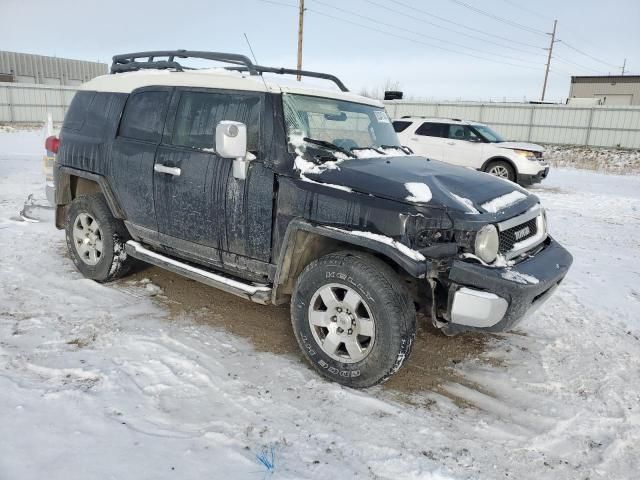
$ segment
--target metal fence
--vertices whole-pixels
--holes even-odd
[[[444,103],[401,101],[385,101],[387,111],[392,118],[396,119],[406,115],[465,119],[485,123],[493,127],[505,137],[515,141],[527,141],[548,144],[581,145],[590,146],[628,148],[635,149],[640,147],[640,107],[615,107],[605,106],[579,107],[564,105],[509,104],[458,102]]]
[[[599,146],[604,147],[640,148],[640,107],[610,107],[606,106],[580,107],[561,105],[507,104],[487,103],[443,103],[400,101],[385,102],[388,113],[393,118],[409,115],[466,119],[482,122],[492,126],[510,140],[525,141],[553,144]],[[52,114],[54,123],[62,122],[65,113],[76,91],[76,87],[12,83],[0,83],[0,123],[38,123],[46,121],[48,112]]]
[[[5,83],[0,83],[0,123],[38,123],[45,122],[48,112],[52,114],[54,122],[62,122],[65,113],[77,89],[76,87],[43,85],[39,84]]]

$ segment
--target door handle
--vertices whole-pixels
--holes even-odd
[[[176,167],[170,167],[160,164],[155,163],[154,167],[154,171],[156,172],[168,174],[175,176],[180,176],[181,174],[181,169]]]
[[[455,142],[445,142],[449,145],[455,145]]]
[[[418,141],[418,138],[416,137],[411,137],[410,140],[413,141]]]

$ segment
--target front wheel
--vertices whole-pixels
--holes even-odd
[[[315,369],[325,377],[347,386],[358,388],[370,387],[384,381],[399,369],[410,354],[416,331],[416,313],[412,298],[398,275],[386,264],[373,256],[359,252],[339,252],[322,257],[309,264],[298,278],[292,299],[291,312],[294,333],[302,350]]]
[[[500,160],[490,162],[485,169],[485,172],[501,178],[504,178],[513,182],[516,182],[516,174],[514,168],[509,163],[505,161]]]

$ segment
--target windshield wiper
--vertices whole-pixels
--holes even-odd
[[[304,137],[303,140],[309,143],[324,147],[331,150],[335,151],[340,152],[352,158],[357,158],[354,154],[338,146],[331,142],[327,141],[308,137]]]

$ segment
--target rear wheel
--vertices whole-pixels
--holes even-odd
[[[126,274],[132,265],[133,259],[127,256],[124,245],[129,237],[124,224],[113,217],[103,195],[99,193],[79,196],[75,198],[68,209],[65,228],[68,251],[77,269],[86,277],[101,282],[107,282],[118,278]]]
[[[409,356],[416,331],[416,313],[412,298],[401,280],[389,266],[375,257],[359,252],[341,252],[327,255],[311,263],[299,276],[292,298],[291,311],[294,332],[302,350],[315,369],[324,376],[341,384],[357,388],[369,387],[382,382],[398,370]]]
[[[507,179],[513,182],[516,182],[516,174],[514,168],[507,162],[502,160],[490,162],[485,169],[485,173],[486,172],[498,177]]]

